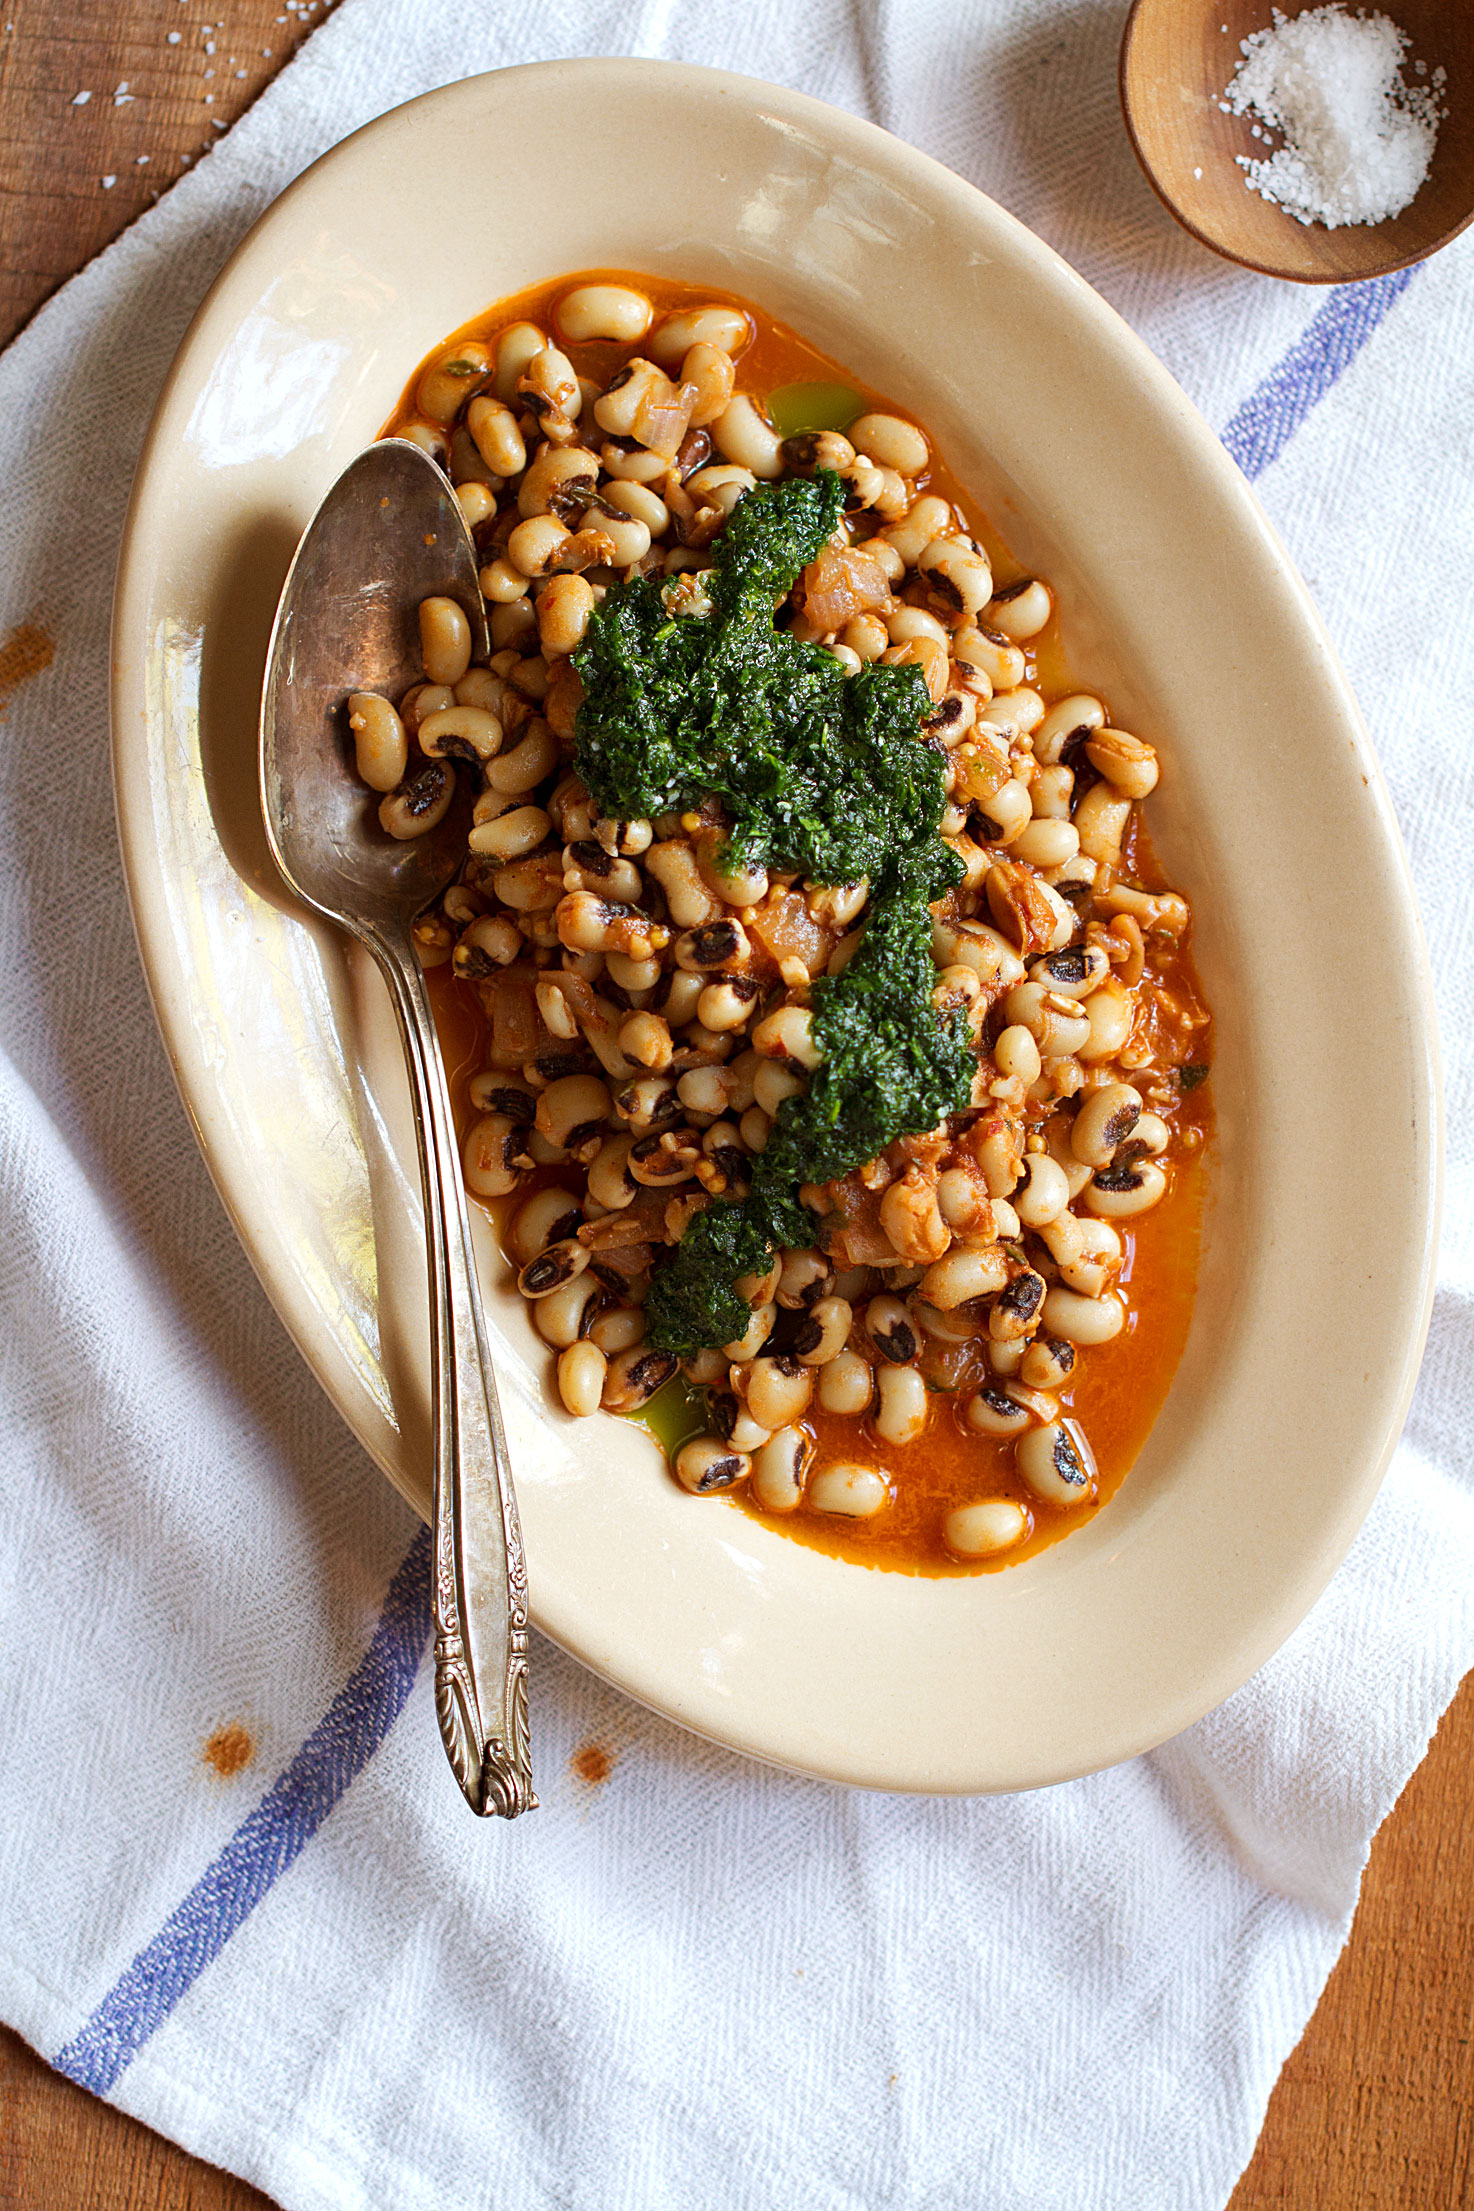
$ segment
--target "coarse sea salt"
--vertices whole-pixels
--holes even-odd
[[[1437,67],[1424,83],[1408,86],[1400,74],[1409,36],[1383,13],[1351,15],[1339,4],[1317,6],[1290,20],[1275,9],[1272,26],[1241,41],[1243,60],[1225,94],[1232,113],[1253,115],[1282,135],[1284,143],[1265,160],[1237,156],[1247,186],[1306,225],[1317,221],[1328,228],[1381,222],[1406,208],[1426,179],[1435,146],[1446,72]]]

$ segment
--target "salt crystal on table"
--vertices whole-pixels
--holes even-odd
[[[1436,141],[1445,71],[1434,70],[1428,84],[1407,85],[1400,74],[1409,36],[1383,13],[1352,16],[1339,3],[1314,7],[1290,21],[1276,8],[1272,26],[1241,41],[1243,60],[1226,91],[1231,112],[1258,116],[1252,135],[1263,138],[1262,122],[1283,134],[1284,144],[1266,160],[1237,156],[1248,186],[1305,224],[1377,223],[1403,211],[1426,179]]]

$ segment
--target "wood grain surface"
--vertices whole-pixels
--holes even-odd
[[[1255,2158],[1233,2197],[1231,2211],[1451,2211],[1474,2204],[1474,1855],[1465,1842],[1474,1814],[1474,1679],[1447,1716],[1431,1751],[1375,1843],[1352,1939],[1275,2091]],[[246,107],[324,13],[320,0],[71,0],[0,0],[0,342],[11,337],[44,298],[142,211]],[[0,2211],[269,2211],[266,2197],[199,2162],[50,2072],[16,2036],[0,2031]]]

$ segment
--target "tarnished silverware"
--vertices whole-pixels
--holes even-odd
[[[260,724],[261,796],[268,838],[280,872],[298,898],[360,941],[376,959],[392,994],[411,1079],[428,1239],[434,1435],[435,1704],[449,1761],[473,1810],[510,1818],[533,1806],[528,1739],[526,1575],[510,1465],[471,1252],[458,1146],[426,986],[410,935],[413,922],[449,885],[465,852],[466,796],[424,837],[397,843],[380,829],[373,796],[356,777],[343,703],[354,689],[398,695],[420,677],[417,609],[432,594],[456,599],[470,620],[477,659],[487,657],[487,635],[474,546],[448,481],[424,452],[407,441],[385,440],[361,452],[328,493],[298,547],[283,588],[271,642]]]

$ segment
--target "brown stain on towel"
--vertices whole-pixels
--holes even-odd
[[[12,629],[0,644],[0,697],[46,669],[54,660],[55,646],[50,634],[37,623],[24,623]]]
[[[569,1767],[576,1777],[591,1787],[601,1786],[609,1777],[617,1761],[618,1754],[591,1740],[579,1746],[570,1756]]]
[[[239,1722],[233,1722],[218,1728],[204,1743],[202,1756],[218,1775],[224,1778],[231,1778],[248,1766],[255,1754],[255,1744],[251,1735]]]

